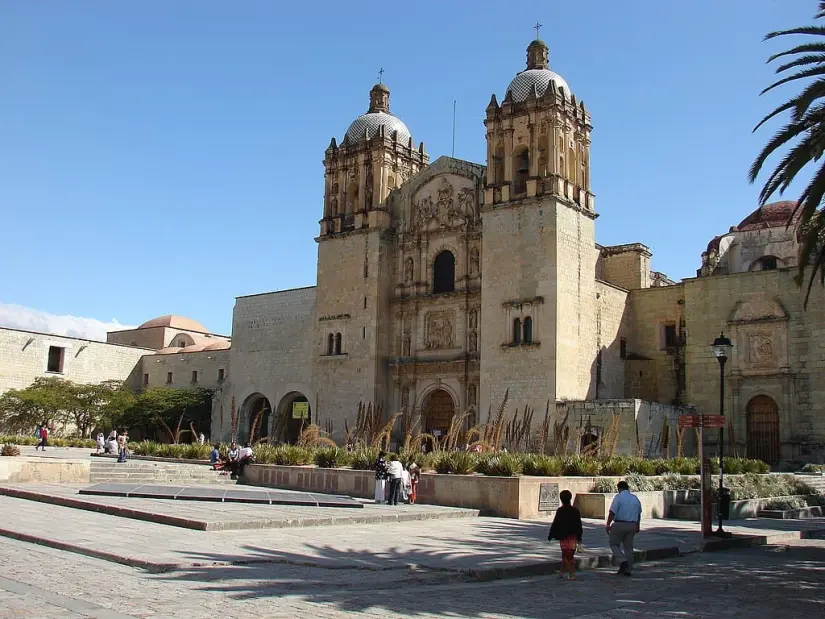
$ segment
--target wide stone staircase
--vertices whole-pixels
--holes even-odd
[[[142,460],[127,460],[124,464],[108,458],[93,458],[90,465],[90,483],[112,482],[135,483],[155,483],[189,485],[204,484],[218,484],[233,485],[238,483],[228,475],[221,475],[219,471],[212,471],[208,465],[199,464],[148,461]]]

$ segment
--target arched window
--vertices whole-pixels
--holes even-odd
[[[532,327],[532,321],[531,317],[525,317],[523,323],[523,342],[526,344],[531,344],[533,340]]]
[[[514,169],[514,179],[513,190],[516,195],[526,193],[526,182],[529,176],[530,159],[529,150],[525,147],[521,150],[516,152],[513,157]]]
[[[342,338],[341,333],[336,333],[334,341],[335,345],[334,346],[335,349],[334,354],[338,355],[342,354]]]
[[[504,148],[502,143],[496,146],[493,158],[494,157],[493,184],[500,185],[504,182]]]
[[[436,256],[433,266],[433,294],[453,292],[455,288],[455,259],[451,251],[445,250]]]
[[[521,345],[521,332],[522,326],[520,318],[515,318],[513,322],[512,341],[512,345]]]
[[[761,257],[758,261],[759,265],[759,270],[776,270],[778,266],[778,260],[776,256],[769,255]]]
[[[335,339],[334,334],[330,333],[328,336],[327,349],[327,354],[329,355],[333,355],[335,350],[334,345],[335,347],[334,341]]]
[[[569,168],[568,173],[568,180],[574,184],[578,184],[576,170],[576,161],[575,152],[571,147],[568,151],[568,164]]]

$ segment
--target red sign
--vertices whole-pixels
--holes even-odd
[[[701,427],[701,417],[697,415],[680,415],[678,420],[678,424],[680,428],[697,427]]]
[[[702,415],[702,423],[703,427],[708,428],[724,428],[726,424],[725,423],[725,417],[722,415]]]

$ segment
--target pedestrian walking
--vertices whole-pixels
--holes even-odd
[[[630,492],[628,483],[624,480],[617,483],[618,492],[611,504],[606,524],[606,529],[609,536],[609,541],[615,563],[619,563],[619,569],[617,575],[631,576],[633,565],[633,551],[635,534],[639,532],[642,508],[639,499]]]
[[[39,429],[39,436],[40,440],[36,446],[36,450],[40,449],[41,447],[44,452],[48,441],[49,431],[45,420],[41,425]]]
[[[420,467],[416,463],[412,463],[409,467],[410,480],[411,486],[409,501],[410,504],[415,504],[417,497],[417,489],[420,479]]]
[[[583,529],[580,511],[572,505],[572,493],[568,490],[563,490],[559,496],[561,504],[554,517],[548,536],[548,541],[558,540],[562,553],[562,566],[560,572],[560,578],[564,578],[567,571],[568,580],[575,580],[575,552],[581,548]]]
[[[117,437],[118,451],[118,462],[125,463],[127,458],[127,454],[128,432],[125,432]]]
[[[392,505],[397,505],[401,491],[400,485],[401,486],[404,469],[396,454],[392,454],[387,469],[390,485],[390,490],[388,503]]]
[[[386,485],[386,481],[388,476],[387,471],[387,464],[385,458],[386,452],[380,450],[374,466],[375,472],[375,493],[374,497],[376,505],[377,504],[383,503],[385,499]]]

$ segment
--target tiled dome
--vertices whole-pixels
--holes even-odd
[[[143,323],[137,329],[161,327],[165,327],[198,332],[209,333],[205,326],[191,319],[185,317],[174,315],[167,315],[158,317]]]

